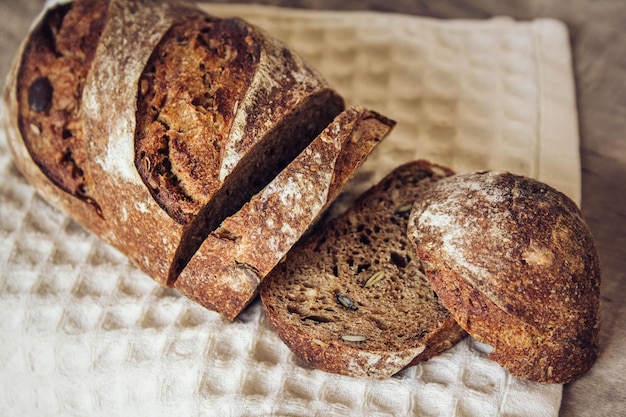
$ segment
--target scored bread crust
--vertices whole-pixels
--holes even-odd
[[[87,164],[97,187],[95,194],[102,211],[102,218],[93,220],[105,223],[105,230],[99,233],[100,237],[121,251],[145,272],[164,286],[171,280],[169,273],[176,251],[185,232],[184,225],[177,223],[159,207],[141,180],[134,166],[134,142],[138,84],[140,76],[152,51],[178,16],[193,12],[181,3],[163,3],[138,0],[109,0],[107,19],[83,92],[82,121],[85,134],[89,139]]]
[[[405,230],[411,205],[432,183],[453,172],[425,161],[415,161],[398,167],[376,185],[367,191],[344,213],[317,229],[296,246],[262,283],[260,292],[269,320],[287,346],[308,365],[331,373],[379,379],[387,378],[406,368],[442,352],[464,337],[465,333],[441,304],[421,271],[420,261],[415,255]]]
[[[48,171],[51,165],[42,161],[41,157],[31,157],[32,147],[27,146],[22,135],[22,128],[29,131],[24,132],[25,140],[29,137],[36,139],[46,134],[41,125],[33,123],[20,123],[20,111],[24,109],[19,104],[18,100],[28,100],[27,95],[17,90],[20,80],[26,81],[30,75],[37,75],[21,70],[22,62],[31,49],[45,48],[45,43],[38,39],[44,21],[52,14],[50,10],[43,10],[31,27],[27,36],[16,52],[2,94],[3,104],[0,108],[0,125],[4,132],[10,150],[13,156],[13,161],[18,170],[48,203],[65,213],[72,213],[72,217],[84,225],[90,225],[90,230],[99,235],[107,228],[99,216],[97,202],[90,187],[93,182],[86,166],[80,166],[83,170],[86,194],[80,195],[73,189],[66,184],[60,184]],[[76,136],[84,136],[79,126]],[[73,149],[71,150],[86,155],[86,149],[81,152]],[[75,145],[84,146],[85,141],[79,142]],[[72,31],[65,31],[71,36],[76,33]],[[95,27],[90,36],[96,35]],[[36,42],[33,48],[28,43]],[[82,91],[78,91],[78,102]],[[57,8],[64,8],[67,6],[61,5]],[[87,67],[89,62],[83,62]],[[50,108],[55,104],[51,103]]]
[[[87,0],[75,5],[63,5],[52,10],[46,18],[46,24],[39,25],[31,34],[31,39],[22,55],[21,69],[17,78],[17,87],[19,107],[19,128],[32,159],[50,179],[54,183],[66,192],[90,204],[98,214],[100,209],[98,204],[91,195],[93,181],[86,165],[87,154],[86,141],[80,120],[80,109],[85,78],[90,69],[98,41],[103,29],[106,17],[107,3],[94,0]]]
[[[396,123],[383,116],[355,105],[343,112],[296,158],[273,180],[234,215],[225,219],[219,227],[208,236],[175,283],[176,288],[193,300],[213,310],[218,311],[227,318],[234,319],[257,294],[259,284],[289,250],[320,217],[372,151],[387,135]]]
[[[227,136],[219,134],[219,158],[210,180],[217,179],[220,202],[194,208],[185,218],[163,208],[168,204],[154,199],[159,190],[150,189],[150,181],[140,175],[137,169],[136,133],[138,101],[143,99],[142,75],[152,54],[174,24],[191,16],[211,20],[192,5],[175,1],[129,0],[110,0],[107,4],[105,21],[83,89],[76,93],[83,98],[78,114],[85,141],[85,171],[90,177],[89,201],[62,189],[34,162],[21,134],[17,121],[26,115],[19,113],[17,79],[21,73],[22,53],[32,39],[28,34],[16,57],[3,94],[2,124],[17,167],[43,198],[129,257],[136,265],[162,285],[173,285],[177,275],[208,233],[224,217],[244,203],[241,196],[253,191],[238,189],[238,182],[244,178],[249,184],[256,173],[262,181],[307,145],[303,137],[298,144],[291,139],[306,130],[310,140],[343,110],[343,101],[318,72],[278,41],[271,38],[257,28],[239,19],[233,19],[228,28],[244,32],[243,41],[256,53],[254,62],[243,61],[251,66],[249,82],[234,85],[233,100],[223,100],[232,108],[222,109],[228,120]],[[193,161],[189,165],[171,166],[180,177],[194,177],[194,166],[206,161]],[[274,149],[289,148],[277,165]],[[34,28],[46,24],[47,9],[35,23]],[[199,194],[190,186],[192,196],[200,201]],[[72,7],[83,2],[69,2]]]
[[[549,383],[564,383],[574,380],[590,368],[598,355],[600,267],[592,236],[577,206],[563,194],[533,179],[502,172],[475,172],[448,178],[431,187],[415,205],[409,223],[409,234],[424,265],[426,273],[442,302],[452,313],[459,324],[473,337],[494,347],[489,357],[509,370],[512,375],[528,380]]]

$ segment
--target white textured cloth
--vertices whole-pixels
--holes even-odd
[[[4,135],[0,131],[0,415],[75,416],[167,416],[327,416],[557,416],[563,387],[523,382],[486,358],[487,347],[468,338],[443,354],[382,382],[332,375],[307,368],[294,357],[271,328],[258,301],[232,324],[182,297],[177,291],[161,288],[110,247],[43,202],[12,166]],[[364,166],[348,189],[344,204],[400,164],[419,157],[447,165],[460,172],[475,169],[503,169],[531,176],[553,185],[580,202],[580,171],[576,107],[567,31],[563,24],[552,20],[517,22],[504,18],[487,21],[447,21],[374,13],[297,11],[245,5],[203,5],[213,14],[242,16],[281,39],[312,62],[347,99],[348,104],[361,103],[398,121],[398,126]]]

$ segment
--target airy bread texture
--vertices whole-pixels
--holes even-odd
[[[452,313],[457,322],[473,337],[494,347],[489,357],[509,370],[512,375],[528,380],[549,383],[565,383],[575,379],[592,367],[598,353],[600,269],[593,238],[576,205],[565,195],[536,180],[503,172],[474,172],[447,178],[430,187],[416,203],[409,220],[409,234],[422,261],[429,280],[442,302]]]
[[[240,275],[238,283],[213,271],[210,275],[217,287],[229,285],[253,286],[242,299],[227,299],[188,285],[207,275],[207,265],[187,264],[208,237],[228,218],[247,219],[243,206],[269,186],[277,200],[289,198],[290,189],[274,185],[292,182],[296,188],[315,183],[307,192],[325,204],[303,206],[299,217],[292,220],[299,226],[276,252],[283,253],[312,225],[395,122],[361,108],[345,111],[343,99],[314,68],[280,42],[239,18],[222,19],[207,15],[189,3],[160,0],[80,0],[48,5],[18,50],[3,93],[4,108],[2,124],[17,168],[47,201],[126,255],[141,269],[162,285],[173,286],[183,269],[187,271],[180,290],[232,319],[256,292],[255,286],[274,263],[247,263],[255,273],[254,281]],[[333,158],[311,167],[297,163],[303,154],[318,156],[332,146]],[[263,211],[285,217],[292,207],[265,205]],[[224,264],[238,263],[228,251],[210,256]],[[339,116],[344,117],[319,139],[315,139]]]
[[[359,198],[349,210],[317,230],[295,247],[262,284],[261,297],[270,321],[282,339],[297,356],[312,366],[329,372],[359,377],[387,378],[407,367],[428,359],[450,347],[466,335],[439,301],[421,270],[421,265],[406,234],[407,222],[412,205],[434,183],[452,171],[420,160],[399,167]]]

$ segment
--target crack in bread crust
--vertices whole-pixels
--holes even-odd
[[[260,58],[260,40],[250,27],[237,19],[219,19],[198,13],[175,22],[154,50],[141,77],[138,88],[137,121],[135,144],[136,154],[135,165],[142,179],[159,205],[177,222],[185,224],[208,202],[221,182],[215,174],[220,169],[225,143],[228,139],[237,109],[237,103],[241,102],[252,80]]]
[[[32,159],[52,182],[65,192],[89,204],[101,216],[101,208],[90,192],[93,185],[87,167],[87,141],[83,134],[80,112],[83,87],[95,53],[95,47],[104,27],[108,3],[104,1],[86,0],[58,6],[48,12],[31,35],[24,50],[17,85],[19,113],[19,129]]]

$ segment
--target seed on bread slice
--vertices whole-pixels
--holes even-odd
[[[470,335],[494,348],[489,357],[509,370],[512,375],[529,380],[547,383],[566,383],[578,377],[591,367],[598,353],[600,270],[593,239],[576,204],[560,192],[534,179],[502,172],[474,172],[444,179],[428,189],[415,206],[409,221],[409,234],[423,263],[427,275],[440,300],[451,312],[457,321]]]
[[[415,161],[399,167],[359,198],[350,209],[317,230],[293,249],[262,284],[261,297],[270,321],[282,339],[296,355],[312,366],[328,372],[358,377],[383,379],[445,350],[462,338],[465,334],[438,299],[421,270],[421,262],[416,256],[406,233],[409,214],[413,203],[433,183],[452,172],[424,161]]]

